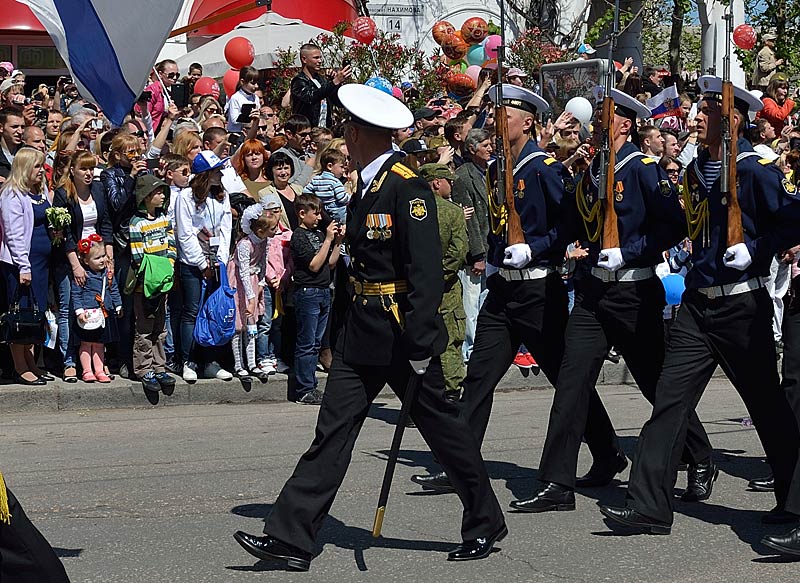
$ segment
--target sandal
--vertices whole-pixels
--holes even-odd
[[[82,375],[82,380],[87,383],[92,383],[96,381],[97,379],[94,374],[90,371],[84,371]]]
[[[64,382],[69,383],[77,383],[78,380],[77,376],[77,372],[75,367],[67,367],[64,371],[63,378]]]
[[[98,383],[109,383],[111,382],[111,378],[103,372],[99,372],[94,375]]]

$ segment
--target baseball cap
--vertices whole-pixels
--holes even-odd
[[[773,33],[766,33],[762,35],[762,40],[766,41],[767,40],[776,40],[777,36]]]
[[[282,207],[280,200],[277,194],[270,192],[266,192],[262,197],[260,201],[261,206],[266,210],[270,210],[281,209]]]
[[[508,78],[513,77],[519,77],[523,78],[529,76],[524,71],[518,68],[514,67],[513,67],[508,70],[507,75]]]
[[[14,72],[14,67],[12,63],[5,61],[4,62],[0,62],[0,68],[4,68],[9,75],[13,70]]]
[[[415,122],[423,119],[434,118],[440,113],[429,107],[423,107],[414,111],[413,118]]]
[[[222,166],[227,159],[224,160],[219,158],[212,150],[204,150],[198,153],[192,162],[192,173],[197,174],[209,171]]]
[[[423,139],[417,138],[409,138],[405,140],[400,144],[401,150],[407,154],[414,154],[428,151],[429,148]]]
[[[0,93],[3,93],[7,91],[13,86],[15,85],[15,83],[11,78],[7,78],[1,83],[0,84]]]
[[[578,54],[593,54],[597,52],[589,43],[584,43],[579,46],[577,50]]]

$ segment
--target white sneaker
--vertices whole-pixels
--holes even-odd
[[[215,373],[215,378],[219,380],[226,381],[233,379],[233,374],[226,370],[222,368],[221,368]]]
[[[258,366],[265,374],[271,375],[276,374],[277,370],[274,364],[270,361],[264,361]]]
[[[182,377],[184,381],[192,383],[197,381],[198,377],[196,371],[187,364],[185,364],[182,373]]]
[[[284,362],[280,359],[276,359],[276,365],[275,363],[276,372],[282,374],[286,374],[290,369],[290,367]]]

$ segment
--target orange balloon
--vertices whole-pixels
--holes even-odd
[[[441,46],[442,42],[446,39],[446,37],[454,33],[455,29],[453,25],[446,21],[439,21],[434,24],[432,28],[432,32],[433,38],[436,43]]]
[[[445,38],[441,45],[444,54],[451,59],[456,60],[463,59],[467,52],[469,47],[460,36],[452,34]]]
[[[488,33],[488,24],[483,18],[477,17],[473,17],[466,20],[462,26],[460,31],[464,40],[469,44],[474,44],[479,43],[487,37]]]

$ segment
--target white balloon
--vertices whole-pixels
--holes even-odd
[[[568,101],[565,107],[565,111],[570,113],[585,126],[587,126],[591,120],[593,115],[593,108],[591,103],[586,98],[578,96],[573,98]]]

